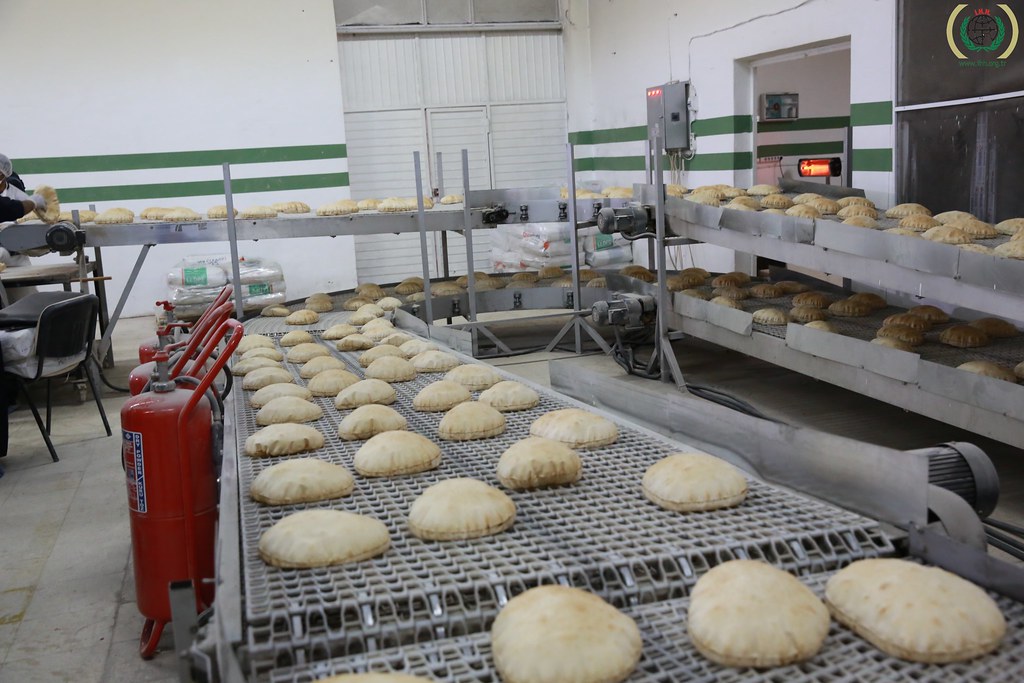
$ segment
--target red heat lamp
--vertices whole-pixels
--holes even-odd
[[[798,172],[800,177],[837,177],[841,175],[842,169],[841,159],[838,157],[820,158],[799,159],[798,164]]]

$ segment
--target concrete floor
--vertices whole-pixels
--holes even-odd
[[[119,458],[119,412],[125,395],[104,391],[104,402],[115,436],[105,437],[94,403],[77,403],[77,393],[65,390],[59,399],[52,436],[62,461],[52,463],[28,409],[10,415],[10,454],[0,464],[7,471],[0,481],[0,546],[4,551],[0,559],[0,683],[65,681],[114,683],[176,680],[176,663],[168,628],[156,658],[143,662],[136,651],[143,620],[136,607],[125,489]],[[781,419],[900,448],[919,447],[966,436],[946,426],[721,349],[698,346],[678,349],[683,368],[693,380],[722,387]],[[992,455],[1003,481],[1003,494],[997,516],[1020,524],[1024,518],[1024,453],[973,438]],[[563,352],[533,354],[495,361],[506,370],[547,386],[549,360],[571,358],[584,367],[620,372],[607,357],[593,355],[577,358]],[[106,374],[122,385],[135,360],[139,340],[152,334],[151,318],[122,320],[113,339],[117,367]]]

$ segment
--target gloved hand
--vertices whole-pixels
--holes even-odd
[[[29,200],[33,202],[35,206],[38,211],[45,211],[47,204],[46,200],[41,194],[37,193],[30,196]]]

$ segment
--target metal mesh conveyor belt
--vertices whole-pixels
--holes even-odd
[[[507,414],[507,432],[497,438],[467,442],[444,442],[436,436],[442,413],[417,413],[410,408],[415,393],[443,375],[422,373],[415,381],[395,384],[399,399],[392,406],[407,418],[410,428],[439,442],[444,453],[441,468],[419,475],[382,479],[357,478],[356,492],[348,498],[316,504],[370,515],[388,524],[393,546],[383,557],[347,566],[310,570],[283,570],[264,565],[256,549],[261,532],[301,506],[265,507],[251,502],[248,493],[251,480],[263,469],[281,460],[239,457],[242,545],[248,658],[256,676],[275,666],[284,666],[410,643],[486,630],[503,600],[539,583],[561,582],[588,588],[619,607],[684,596],[701,573],[720,562],[737,557],[762,558],[778,566],[803,574],[841,567],[856,558],[888,554],[894,549],[875,521],[760,482],[751,482],[749,499],[740,508],[686,516],[665,511],[644,500],[639,484],[646,467],[680,447],[652,433],[620,425],[620,440],[611,446],[584,452],[584,477],[574,486],[511,494],[517,505],[516,523],[508,532],[492,537],[457,543],[422,542],[407,531],[404,523],[411,503],[428,485],[453,476],[475,477],[496,485],[495,468],[500,454],[515,441],[527,436],[531,422],[545,412],[572,404],[543,389],[537,409]],[[353,470],[352,457],[363,442],[342,442],[335,434],[340,415],[331,399],[319,398],[325,416],[315,424],[327,436],[327,445],[314,455]],[[253,411],[239,396],[233,401],[238,449],[243,452],[245,439],[256,430]],[[279,319],[261,319],[247,331],[277,334],[286,329]],[[345,319],[348,313],[322,315],[318,329]],[[361,376],[356,355],[334,352]],[[299,366],[286,364],[297,378]]]
[[[1007,636],[997,652],[965,663],[929,665],[905,661],[886,655],[835,621],[820,652],[809,661],[796,665],[759,670],[722,667],[711,662],[697,652],[686,634],[688,599],[682,598],[629,608],[624,610],[637,621],[643,637],[643,656],[633,674],[626,680],[630,683],[674,683],[682,681],[729,683],[782,683],[825,682],[890,683],[894,681],[913,681],[918,683],[1006,683],[1019,680],[1024,664],[1024,604],[995,596],[1008,624]],[[494,669],[488,632],[463,637],[444,639],[402,648],[316,663],[308,667],[286,667],[272,671],[269,678],[272,683],[310,683],[328,675],[369,671],[398,672],[457,683],[498,683],[500,679]],[[829,574],[816,574],[803,579],[821,597]]]

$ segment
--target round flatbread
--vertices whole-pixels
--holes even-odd
[[[258,390],[273,384],[286,383],[294,383],[294,377],[286,369],[279,367],[270,367],[268,368],[261,368],[247,373],[243,379],[242,386],[243,390]]]
[[[331,566],[364,560],[384,553],[390,545],[389,534],[384,524],[372,518],[341,511],[316,509],[298,512],[283,518],[261,535],[258,548],[261,558],[269,565],[286,568],[307,568]]]
[[[516,509],[512,500],[503,492],[478,480],[467,478],[456,478],[442,481],[427,488],[412,504],[409,515],[409,528],[414,535],[425,540],[462,540],[497,534],[511,527],[514,522]]]
[[[261,408],[275,398],[286,396],[291,396],[306,400],[311,399],[313,395],[310,389],[290,383],[279,383],[270,385],[256,391],[249,399],[249,403],[251,407],[257,409]]]
[[[576,588],[554,585],[533,588],[513,598],[499,613],[491,629],[491,646],[496,669],[505,683],[617,683],[629,677],[639,661],[643,645],[639,629],[633,620],[597,596]]]
[[[681,512],[711,510],[739,505],[745,498],[748,491],[747,480],[739,470],[723,460],[702,453],[677,453],[666,457],[648,468],[643,477],[642,486],[645,497],[657,505],[668,510]]]
[[[259,357],[251,357],[253,358],[242,359],[237,362],[233,363],[231,370],[233,375],[238,376],[243,376],[252,371],[257,369],[271,367],[281,367],[280,363],[269,358]]]
[[[407,423],[404,417],[389,407],[375,404],[370,404],[358,407],[341,421],[338,427],[338,436],[344,440],[359,440],[366,439],[383,432],[407,429]]]
[[[335,407],[339,410],[351,409],[370,404],[389,405],[395,402],[397,394],[394,388],[386,382],[376,379],[368,379],[354,382],[336,392]]]
[[[711,661],[730,667],[767,667],[780,666],[806,660],[819,651],[828,633],[830,624],[829,611],[818,597],[791,574],[760,561],[733,560],[714,567],[699,579],[691,594],[687,625],[689,636],[699,652]]]
[[[826,600],[833,617],[888,654],[912,661],[934,663],[965,661],[992,651],[1000,644],[1006,632],[1006,622],[998,606],[981,588],[945,570],[898,559],[868,559],[855,562],[833,576],[826,586]]]
[[[280,338],[280,345],[283,347],[293,347],[303,343],[310,343],[314,341],[314,337],[308,332],[304,330],[296,330],[287,333]]]
[[[287,316],[284,320],[285,324],[292,325],[305,325],[315,323],[319,321],[319,314],[313,310],[305,309],[300,309]]]
[[[493,437],[503,433],[506,427],[506,421],[502,413],[487,405],[473,401],[468,401],[456,405],[445,414],[438,427],[438,435],[445,440],[473,440]]]
[[[345,468],[316,458],[300,458],[279,463],[261,471],[252,482],[249,493],[253,500],[266,505],[290,505],[338,498],[350,495],[354,489],[354,478]]]
[[[413,339],[400,345],[400,349],[406,358],[410,359],[423,352],[437,349],[436,344],[423,340],[417,339]]]
[[[388,382],[402,382],[414,380],[417,375],[417,371],[410,361],[398,356],[385,356],[373,361],[366,369],[365,374],[366,378],[378,379]],[[396,348],[388,346],[383,348]]]
[[[578,481],[581,475],[582,464],[579,455],[568,446],[560,442],[534,437],[529,437],[515,443],[502,454],[497,465],[497,476],[500,482],[508,488],[517,490],[538,488],[568,484]]]
[[[374,348],[375,344],[373,340],[366,336],[361,334],[352,334],[344,337],[336,343],[336,348],[341,351],[356,351]]]
[[[491,387],[502,379],[497,373],[486,366],[481,364],[467,364],[455,368],[446,373],[445,379],[461,384],[471,391],[480,391]]]
[[[280,351],[275,348],[262,347],[258,347],[249,350],[241,354],[241,360],[247,360],[251,358],[267,358],[279,362],[284,360],[284,356]]]
[[[370,349],[360,355],[358,361],[363,368],[367,367],[375,360],[389,356],[404,358],[403,354],[397,347],[389,345],[382,345]]]
[[[312,342],[301,343],[289,349],[286,355],[286,359],[290,362],[295,363],[305,363],[315,358],[330,355],[330,351],[324,346],[318,343]]]
[[[330,355],[314,357],[304,364],[300,370],[300,377],[304,379],[311,379],[328,370],[342,370],[346,367],[344,363],[338,359]]]
[[[439,446],[420,434],[406,431],[389,431],[372,436],[354,455],[354,466],[357,472],[365,476],[375,477],[395,476],[422,472],[434,469],[441,463],[441,450]]]
[[[270,401],[258,411],[255,420],[257,425],[262,426],[276,424],[309,422],[319,419],[323,413],[322,409],[314,403],[294,396],[281,396]]]
[[[530,429],[530,435],[562,442],[574,448],[590,448],[607,445],[615,442],[618,437],[618,430],[614,423],[600,416],[575,408],[567,408],[546,413],[533,422]]]
[[[349,324],[337,324],[330,327],[321,334],[322,339],[330,341],[339,340],[351,335],[358,333],[358,329],[354,326]]]
[[[471,400],[471,393],[467,388],[460,384],[446,380],[442,380],[426,386],[415,396],[413,403],[413,408],[418,411],[425,412],[438,412],[447,411],[459,404]]]
[[[262,335],[244,335],[235,350],[235,353],[242,354],[255,348],[269,348],[273,349],[275,345],[272,339]]]
[[[324,437],[318,430],[311,426],[299,424],[274,424],[259,430],[247,438],[245,444],[245,454],[251,457],[259,457],[291,455],[322,448],[325,442]]]
[[[437,350],[426,350],[410,359],[417,372],[430,373],[447,372],[461,365],[461,361],[451,354]]]
[[[518,382],[512,381],[501,381],[481,393],[479,397],[479,401],[502,412],[508,412],[526,410],[536,407],[539,403],[540,398],[536,391]]]
[[[357,376],[343,369],[337,368],[325,370],[319,373],[309,381],[307,387],[313,395],[325,397],[330,396],[337,396],[338,393],[360,381]]]
[[[401,332],[395,332],[383,338],[380,343],[392,346],[399,347],[408,342],[414,340],[411,335]],[[404,351],[403,356],[404,358]]]

